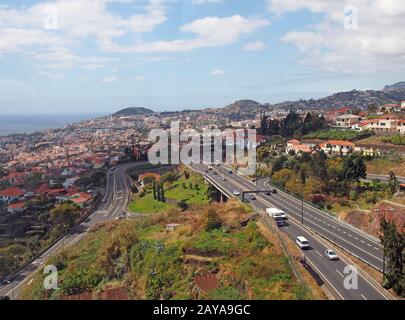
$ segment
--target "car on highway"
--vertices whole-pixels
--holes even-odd
[[[332,250],[331,249],[327,249],[325,252],[326,257],[331,261],[338,260],[339,260],[339,258],[337,254]]]
[[[106,199],[104,199],[103,198],[102,203],[106,203]]]
[[[306,250],[304,249],[309,249],[310,247],[310,245],[308,241],[305,237],[301,236],[298,236],[296,239],[296,243],[301,249]]]
[[[229,174],[233,174],[233,172],[230,168],[228,171]]]
[[[218,172],[216,171],[213,172],[214,175],[218,175]]]
[[[215,163],[216,166],[220,166],[220,161],[218,159]]]
[[[0,296],[0,300],[4,301],[9,300],[10,300],[10,297],[8,296]]]
[[[222,181],[226,181],[228,179],[224,176],[221,177]]]
[[[240,195],[240,191],[238,190],[234,190],[233,193],[235,196],[239,196]]]
[[[251,196],[250,194],[250,200],[256,200],[256,196],[252,194]]]
[[[277,194],[278,193],[277,189],[274,188],[272,191],[273,194]]]
[[[272,195],[272,192],[271,191],[267,191],[266,190],[265,195],[270,196]]]

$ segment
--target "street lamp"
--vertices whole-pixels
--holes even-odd
[[[302,188],[302,200],[301,221],[303,225],[304,223],[304,189],[306,181],[306,179],[305,170],[301,170],[301,174]]]

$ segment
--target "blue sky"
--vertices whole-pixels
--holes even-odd
[[[54,1],[2,0],[0,4],[0,113],[109,113],[128,106],[146,106],[158,111],[224,106],[238,99],[252,99],[262,102],[274,102],[324,96],[334,92],[355,89],[381,89],[384,85],[404,80],[405,39],[403,34],[405,5],[401,0],[257,0],[58,0]]]

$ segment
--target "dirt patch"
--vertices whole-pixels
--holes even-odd
[[[353,210],[348,212],[344,220],[350,224],[372,235],[377,236],[378,234],[379,227],[375,223],[373,215],[371,215],[369,211],[359,210]]]
[[[405,232],[405,209],[403,206],[394,204],[394,203],[382,201],[369,211],[359,210],[353,210],[348,212],[344,220],[354,226],[366,232],[371,235],[378,237],[380,228],[380,216],[385,216],[389,222],[394,220],[400,231]]]
[[[200,275],[195,277],[194,280],[195,285],[201,290],[206,293],[207,293],[218,288],[219,286],[219,282],[216,275],[212,274],[208,274],[206,275]]]

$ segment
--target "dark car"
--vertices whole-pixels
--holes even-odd
[[[250,200],[256,200],[256,196],[252,194],[251,196],[250,194]]]
[[[8,296],[0,296],[0,301],[9,300],[10,300],[10,297]]]
[[[271,194],[271,191],[268,191],[264,193],[266,194],[264,195],[271,196],[272,192]]]
[[[273,194],[277,194],[278,190],[277,192],[277,189],[273,189],[272,192]]]

